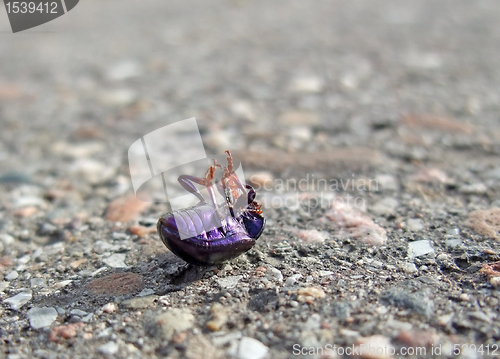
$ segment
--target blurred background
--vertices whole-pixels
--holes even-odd
[[[303,167],[332,177],[337,161],[353,163],[349,171],[361,171],[372,164],[383,171],[393,171],[400,163],[447,162],[454,169],[454,160],[463,163],[463,149],[470,149],[470,158],[498,154],[498,131],[499,25],[500,6],[494,1],[426,1],[407,3],[392,1],[317,1],[313,4],[301,1],[176,1],[81,1],[74,10],[50,23],[12,35],[5,11],[0,11],[0,172],[4,181],[36,181],[50,185],[58,177],[93,185],[116,179],[127,186],[128,176],[126,150],[137,138],[167,124],[192,117],[197,118],[208,154],[222,154],[227,148],[237,154],[249,168],[266,169],[284,177]]]
[[[210,307],[227,289],[241,284],[219,301],[232,306],[230,332],[259,339],[250,343],[265,355],[269,346],[273,358],[289,358],[293,342],[310,343],[328,343],[352,345],[356,333],[382,344],[394,339],[416,345],[439,342],[435,337],[398,334],[402,328],[433,329],[445,343],[492,343],[499,339],[498,292],[498,261],[500,210],[500,91],[500,3],[496,0],[349,1],[181,0],[83,0],[69,13],[41,26],[13,35],[5,12],[0,8],[0,255],[0,298],[18,309],[30,300],[17,295],[28,287],[31,302],[18,312],[3,304],[0,313],[0,345],[9,345],[14,358],[31,356],[31,346],[45,348],[42,333],[29,330],[25,310],[50,306],[56,315],[44,324],[75,322],[73,307],[97,315],[76,341],[77,353],[117,353],[118,343],[103,343],[111,328],[136,358],[178,352],[163,336],[153,338],[145,331],[167,304],[161,300],[143,316],[120,310],[105,317],[101,308],[116,295],[157,294],[175,306],[192,306],[198,325],[217,317]],[[254,250],[182,290],[177,285],[200,277],[184,275],[184,263],[169,254],[155,233],[158,217],[167,211],[166,203],[143,203],[133,196],[127,158],[128,148],[141,137],[166,125],[196,116],[208,156],[231,152],[242,161],[247,179],[258,185],[290,179],[343,179],[339,189],[284,188],[282,192],[257,190],[257,200],[262,201],[267,225]],[[358,214],[348,206],[303,208],[300,201],[324,195],[358,197],[368,213]],[[322,286],[328,294],[310,309],[293,291],[277,290],[284,282],[286,286]],[[212,344],[195,342],[209,331],[203,325],[186,348],[202,348],[188,358],[200,358]],[[166,148],[191,148],[195,140],[173,137]],[[269,206],[265,199],[288,199],[292,191],[297,203]],[[111,275],[130,269],[129,285]],[[306,298],[323,298],[325,291],[312,288]],[[326,316],[326,327],[317,313],[317,309]],[[244,352],[239,358],[261,357]],[[361,183],[362,189],[343,187]],[[485,274],[495,274],[489,284]],[[377,187],[367,189],[373,179]]]

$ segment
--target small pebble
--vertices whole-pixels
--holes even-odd
[[[484,194],[488,192],[488,188],[485,184],[481,183],[477,183],[475,184],[465,185],[461,185],[458,190],[459,193],[466,194],[473,194],[480,195]]]
[[[418,218],[411,218],[407,220],[407,225],[406,227],[408,231],[420,231],[424,229],[425,229],[425,227],[422,220]]]
[[[75,323],[66,325],[60,326],[58,326],[54,327],[49,336],[50,341],[55,342],[60,342],[60,341],[72,338],[76,336],[78,331],[82,329],[85,325],[84,323]]]
[[[58,312],[54,308],[50,307],[48,308],[44,308],[34,307],[27,312],[27,316],[29,320],[30,325],[33,329],[37,329],[44,328],[49,326],[56,320],[58,316]]]
[[[142,68],[136,61],[126,60],[128,61],[121,62],[115,65],[109,69],[106,75],[109,80],[116,81],[126,80],[127,79],[140,76],[142,73]]]
[[[308,330],[314,331],[315,330],[319,330],[321,326],[321,317],[319,314],[315,313],[311,315],[304,324],[303,329]]]
[[[139,200],[135,195],[131,194],[125,196],[116,198],[109,204],[106,210],[105,217],[108,221],[113,221],[126,222],[131,221],[135,219],[145,210],[152,204]]]
[[[150,288],[147,288],[143,289],[138,295],[137,293],[137,297],[142,297],[152,295],[156,294],[154,293],[156,292],[152,289]]]
[[[295,285],[295,283],[303,276],[300,274],[295,274],[287,278],[285,282],[285,286],[291,286]]]
[[[487,237],[495,239],[500,242],[500,208],[495,207],[490,209],[482,210],[478,210],[470,213],[468,218],[467,225],[472,228],[478,233]]]
[[[56,289],[59,289],[64,287],[70,284],[71,282],[72,284],[72,280],[63,280],[65,281],[61,281],[54,284],[53,285],[52,287]]]
[[[417,273],[418,271],[418,270],[415,264],[410,262],[405,262],[400,266],[403,271],[404,272],[410,274]]]
[[[105,143],[96,141],[86,142],[77,144],[64,142],[57,142],[51,146],[51,150],[56,154],[71,158],[78,159],[87,159],[92,156],[99,153],[105,151],[106,147]],[[102,168],[101,166],[98,167]]]
[[[215,303],[211,308],[212,319],[206,323],[207,327],[207,328],[212,331],[217,331],[221,329],[223,325],[227,322],[228,318],[227,311],[225,307],[219,303]]]
[[[351,205],[341,202],[334,201],[331,209],[327,211],[322,219],[322,221],[334,223],[339,233],[337,234],[350,237],[371,245],[383,245],[387,240],[387,234],[386,230],[378,225],[369,217],[359,209]]]
[[[305,93],[318,93],[322,91],[324,86],[324,81],[320,77],[314,76],[302,76],[300,77],[296,77],[291,83],[289,87],[290,91],[294,92]]]
[[[190,339],[187,343],[185,353],[185,359],[197,359],[201,358],[206,359],[217,359],[225,357],[221,349],[217,348],[207,339],[203,336],[197,335]]]
[[[88,314],[88,313],[82,310],[78,309],[73,309],[70,311],[70,315],[71,314],[79,316],[84,316]]]
[[[241,332],[237,332],[225,333],[221,332],[219,333],[214,333],[214,337],[213,337],[212,341],[215,346],[221,347],[226,345],[231,342],[238,341],[242,338],[242,334]]]
[[[136,235],[140,237],[144,237],[148,235],[148,234],[155,233],[156,231],[156,226],[152,226],[148,227],[140,225],[136,225],[129,227],[129,229],[128,229],[131,233]]]
[[[94,185],[98,184],[103,183],[113,178],[115,174],[115,169],[105,164],[95,160],[87,158],[81,158],[83,159],[78,159],[70,165],[68,170],[71,175],[78,178],[81,178],[86,181],[90,184]]]
[[[435,254],[434,250],[431,245],[431,241],[429,240],[419,240],[421,241],[416,241],[408,243],[408,257],[413,258],[429,254]]]
[[[313,134],[310,128],[306,126],[294,126],[289,129],[288,134],[289,134],[290,142],[296,143],[298,144],[303,143],[307,143],[311,141]]]
[[[253,110],[252,106],[249,102],[245,101],[237,101],[231,104],[231,109],[234,114],[239,117],[250,121],[254,121],[256,117],[255,111]]]
[[[445,172],[439,169],[433,168],[421,169],[418,173],[417,173],[410,177],[410,180],[413,181],[425,183],[441,183],[445,184],[447,183],[451,183],[452,181]]]
[[[120,303],[120,306],[127,309],[135,310],[140,309],[144,309],[150,307],[158,297],[159,296],[152,295],[150,296],[138,297],[126,300]]]
[[[85,323],[90,322],[94,315],[93,313],[90,313],[85,316],[81,318],[81,321]]]
[[[320,117],[316,112],[312,112],[299,110],[292,110],[284,113],[280,115],[278,119],[281,124],[288,126],[293,126],[298,125],[302,126],[317,125],[320,121]]]
[[[369,208],[371,212],[377,215],[387,215],[395,213],[396,208],[400,205],[398,200],[394,198],[389,197],[381,200]]]
[[[270,266],[269,268],[268,266],[267,277],[269,280],[273,280],[278,282],[282,282],[283,280],[283,275],[280,270],[279,270],[276,268]]]
[[[375,260],[370,263],[369,262],[369,266],[379,269],[383,267],[383,263],[380,261]]]
[[[77,268],[82,264],[87,262],[87,259],[86,258],[82,258],[82,259],[77,260],[70,263],[70,266],[75,269]]]
[[[462,240],[458,238],[447,238],[445,241],[446,246],[450,247],[451,248],[456,248],[462,245]]]
[[[438,262],[442,262],[447,260],[449,259],[449,255],[445,253],[443,253],[439,254],[436,258],[436,259]]]
[[[317,299],[324,298],[326,295],[322,288],[316,287],[307,287],[305,288],[300,288],[298,292],[298,296],[297,300],[300,302],[308,302],[311,300]]]
[[[111,341],[107,343],[98,347],[97,350],[100,353],[106,355],[113,355],[117,353],[118,351],[118,344],[115,342]]]
[[[368,337],[363,337],[356,340],[355,345],[360,354],[359,356],[360,358],[379,359],[384,359],[391,358],[390,354],[393,349],[389,338],[381,335],[375,335]]]
[[[19,273],[18,272],[14,270],[15,271],[12,271],[8,274],[5,276],[5,278],[7,281],[11,281],[17,279],[19,277]]]
[[[171,340],[175,333],[178,333],[186,331],[192,328],[195,322],[195,318],[189,309],[171,308],[146,325],[146,330],[151,335],[158,338],[169,341]]]
[[[239,275],[235,276],[230,276],[222,278],[218,278],[217,281],[218,285],[223,289],[228,289],[235,288],[240,280],[243,276]]]
[[[12,297],[5,299],[4,302],[5,303],[9,304],[12,310],[18,310],[32,299],[32,291],[30,290],[25,290]]]
[[[27,173],[21,172],[11,171],[13,172],[7,172],[0,176],[0,183],[9,183],[28,184],[32,182],[32,178]]]
[[[430,348],[438,343],[440,337],[436,333],[430,330],[417,331],[413,330],[402,330],[398,335],[397,340],[409,346],[414,347],[423,347]]]
[[[236,357],[239,359],[262,359],[266,357],[269,351],[269,348],[256,339],[248,337],[242,337],[239,343],[239,346]]]
[[[314,229],[312,230],[299,230],[298,233],[298,237],[303,241],[306,243],[321,243],[326,242],[324,241],[330,237],[329,233],[327,232],[315,230]]]
[[[188,336],[188,333],[185,331],[177,334],[172,337],[172,342],[176,344],[179,344],[185,342]]]
[[[107,265],[112,268],[127,268],[129,267],[125,264],[126,254],[122,253],[116,253],[102,260]]]
[[[4,233],[2,234],[0,234],[0,242],[2,242],[5,247],[7,247],[13,244],[15,241],[14,237],[11,236],[11,235]]]
[[[334,272],[332,271],[320,270],[319,272],[319,276],[321,277],[330,276],[334,274]]]
[[[450,313],[448,314],[442,315],[437,318],[438,319],[438,323],[440,326],[444,326],[448,325],[451,321],[453,319],[454,313]]]
[[[380,174],[375,177],[376,181],[377,187],[380,186],[382,190],[391,191],[396,191],[398,188],[398,182],[396,177],[392,175],[386,174]]]
[[[36,213],[38,210],[38,208],[34,206],[28,206],[16,210],[12,213],[16,216],[19,217],[29,217]]]
[[[131,89],[125,88],[121,88],[123,89],[118,89],[107,91],[102,92],[99,98],[100,102],[104,105],[111,106],[124,106],[132,104],[137,98],[136,92]]]
[[[499,288],[500,286],[500,277],[493,277],[491,278],[490,279],[490,284],[495,288]]]

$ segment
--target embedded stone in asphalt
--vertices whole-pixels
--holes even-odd
[[[20,308],[31,300],[32,296],[32,291],[30,290],[25,290],[12,297],[5,299],[4,302],[10,305],[11,309],[15,310],[19,310]]]
[[[410,242],[408,245],[408,257],[413,258],[421,256],[428,254],[435,254],[435,252],[431,245],[431,244],[430,240],[419,240],[421,241]]]
[[[37,329],[44,328],[49,326],[57,319],[58,315],[57,310],[51,307],[47,308],[34,307],[27,312],[28,320],[29,318],[30,325],[33,329]]]

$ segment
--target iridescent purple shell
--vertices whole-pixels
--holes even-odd
[[[236,257],[252,248],[264,229],[265,219],[262,215],[253,211],[245,211],[240,215],[235,217],[230,215],[224,218],[224,225],[216,228],[213,224],[214,207],[205,203],[200,203],[199,205],[165,214],[158,220],[157,229],[164,244],[175,254],[189,263],[200,265],[216,264]],[[183,239],[179,236],[179,231],[187,233],[196,231],[199,235]],[[252,201],[249,205],[249,209],[253,209],[257,205]],[[252,189],[253,197],[255,195]]]

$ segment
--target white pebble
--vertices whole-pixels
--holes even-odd
[[[268,267],[268,271],[267,271],[266,275],[269,280],[274,280],[280,282],[284,281],[283,280],[283,276],[281,272],[277,269],[273,267],[269,266],[271,267]]]
[[[490,283],[493,287],[497,288],[500,287],[500,277],[493,277],[490,279]]]
[[[375,204],[370,208],[370,211],[377,215],[382,215],[393,214],[398,206],[399,205],[399,201],[398,200],[394,198],[389,197],[381,200]]]
[[[15,271],[12,271],[8,274],[5,276],[5,278],[7,281],[11,281],[17,279],[19,277],[19,273],[18,272],[14,270]]]
[[[221,278],[217,279],[217,282],[222,289],[228,289],[236,287],[239,281],[242,277],[243,276],[240,275],[236,276],[230,276],[223,278]]]
[[[129,267],[125,264],[126,254],[120,253],[116,253],[109,256],[110,257],[104,259],[103,262],[110,267],[115,268],[125,268]]]
[[[424,229],[425,227],[422,220],[418,218],[411,218],[407,220],[407,230],[412,231],[419,231]]]
[[[102,345],[97,349],[99,353],[101,353],[105,355],[113,355],[117,353],[118,349],[118,344],[114,342],[111,341],[107,343],[103,345]]]
[[[107,304],[103,306],[101,310],[106,313],[114,313],[117,309],[117,307],[115,303],[107,303]]]
[[[413,258],[421,256],[428,254],[435,254],[434,249],[432,248],[430,240],[419,240],[421,241],[410,242],[408,245],[408,254],[410,258]]]
[[[285,284],[287,286],[293,286],[297,281],[297,280],[301,278],[303,276],[300,274],[294,274],[286,279]]]
[[[414,263],[406,262],[401,265],[401,269],[406,273],[413,274],[411,273],[416,273],[419,271]]]
[[[58,315],[57,310],[51,307],[45,308],[34,307],[27,312],[27,316],[30,322],[30,326],[34,329],[38,329],[48,327],[57,319]]]
[[[259,341],[253,338],[247,337],[243,337],[240,341],[237,356],[238,359],[261,359],[267,356],[269,348]]]
[[[108,79],[118,81],[140,76],[142,74],[142,70],[141,66],[137,63],[133,61],[125,61],[115,65],[109,69],[107,75]]]
[[[309,93],[318,93],[322,91],[324,86],[324,81],[320,77],[314,76],[302,76],[294,79],[289,87],[292,92]]]
[[[5,299],[4,302],[10,305],[11,309],[15,310],[19,310],[22,306],[29,302],[32,298],[32,291],[30,290],[25,290],[12,297]]]

